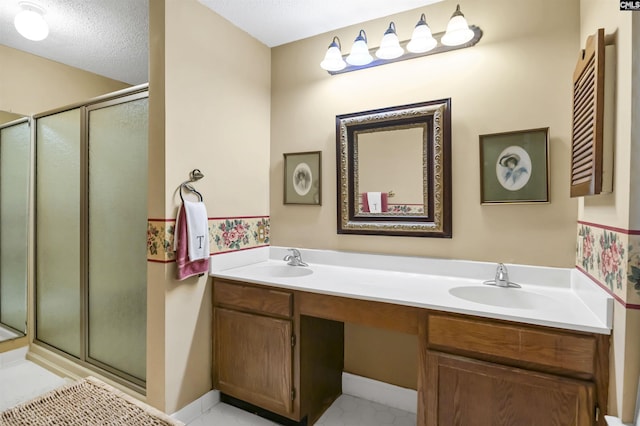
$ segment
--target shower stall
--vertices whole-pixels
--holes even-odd
[[[35,115],[35,265],[34,342],[83,366],[144,392],[146,377],[146,290],[148,131],[148,91],[145,85],[80,104]]]

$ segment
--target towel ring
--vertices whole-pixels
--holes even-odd
[[[194,193],[198,196],[200,202],[204,201],[201,193],[195,189],[191,183],[201,179],[205,176],[202,173],[199,169],[195,169],[190,172],[190,179],[182,183],[179,188],[180,197],[182,202],[184,203],[183,188],[185,188],[190,191]]]

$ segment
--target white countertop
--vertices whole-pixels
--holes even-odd
[[[523,265],[507,265],[511,281],[521,284],[522,288],[500,288],[483,285],[482,281],[494,278],[496,265],[492,263],[327,251],[301,249],[303,260],[309,264],[308,268],[288,266],[282,259],[287,252],[284,248],[272,247],[267,249],[268,257],[248,255],[249,263],[236,267],[243,261],[221,262],[214,255],[211,270],[212,276],[295,290],[444,311],[601,334],[611,334],[613,298],[574,269],[536,267]],[[480,292],[482,296],[491,293],[487,303],[481,303],[456,296]]]

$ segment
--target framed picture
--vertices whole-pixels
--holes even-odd
[[[313,152],[284,153],[284,204],[294,204],[321,205],[321,151],[311,151]]]
[[[549,178],[548,153],[548,127],[528,130],[480,135],[480,164],[481,204],[528,203],[544,203],[549,202],[548,184]]]

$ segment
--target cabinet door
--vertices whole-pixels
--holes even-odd
[[[427,377],[426,412],[429,426],[576,426],[592,426],[594,421],[593,383],[519,369],[438,353],[430,352],[427,357]]]
[[[222,392],[270,411],[284,415],[290,415],[292,407],[292,320],[285,320],[220,308],[214,308],[214,351],[214,386]]]

